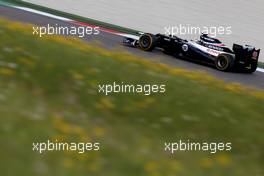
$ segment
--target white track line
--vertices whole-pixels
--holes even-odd
[[[64,21],[73,21],[73,20],[59,16],[44,12],[28,8],[25,7],[13,6],[14,7],[18,9],[19,9],[30,12],[37,14],[38,14],[49,17],[56,19],[58,19]]]
[[[137,36],[129,34],[120,34],[120,36],[121,36],[134,39],[137,40],[139,40],[139,36]]]
[[[262,72],[264,72],[264,69],[262,68],[257,68],[257,71]]]

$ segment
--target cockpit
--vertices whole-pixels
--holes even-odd
[[[203,34],[199,37],[201,38],[196,42],[199,44],[205,47],[219,51],[225,51],[230,52],[232,51],[228,48],[227,48],[225,44],[224,44],[218,39],[211,37],[207,34]]]

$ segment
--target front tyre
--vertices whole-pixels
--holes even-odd
[[[227,54],[220,54],[216,59],[215,61],[215,65],[218,70],[223,71],[229,71],[233,69],[234,65],[234,56]]]
[[[156,36],[148,33],[144,34],[139,38],[139,45],[140,49],[144,50],[145,51],[150,51],[154,49],[156,44]]]

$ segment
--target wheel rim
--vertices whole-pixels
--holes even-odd
[[[147,48],[149,45],[150,41],[148,37],[144,36],[141,41],[141,43],[142,47]]]
[[[222,69],[225,69],[227,67],[228,63],[226,58],[224,57],[219,57],[218,61],[217,62],[217,66]]]

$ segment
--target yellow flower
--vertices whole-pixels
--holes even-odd
[[[19,61],[23,64],[31,68],[33,68],[35,66],[35,62],[33,60],[26,58],[19,58]]]
[[[100,72],[100,70],[96,68],[91,68],[86,71],[88,74],[96,74]]]
[[[97,88],[98,86],[98,81],[96,80],[92,80],[88,81],[88,84],[93,88]]]
[[[174,172],[178,172],[182,170],[182,164],[178,161],[174,160],[172,161],[168,161],[167,165],[169,165],[171,170]]]
[[[64,135],[55,135],[57,136],[52,136],[51,141],[56,142],[62,142],[66,140],[66,136]]]
[[[63,166],[67,168],[71,168],[74,164],[74,162],[70,159],[67,158],[63,160]]]
[[[89,163],[87,167],[89,171],[94,172],[95,172],[99,171],[101,167],[100,166],[98,162],[93,162]]]
[[[114,109],[115,107],[115,106],[109,98],[101,98],[99,102],[99,103],[96,104],[96,107],[102,109]]]
[[[200,162],[201,167],[206,168],[211,168],[213,164],[213,162],[211,158],[203,158]]]
[[[84,129],[76,125],[72,125],[71,128],[73,133],[81,135],[85,133]]]
[[[64,133],[69,133],[71,132],[71,128],[69,124],[64,121],[63,118],[62,118],[58,116],[54,118],[53,119],[53,126],[57,129]]]
[[[234,84],[228,84],[225,86],[225,90],[226,89],[233,92],[237,93],[244,92],[247,90],[244,88],[239,84],[232,83]]]
[[[220,154],[216,156],[216,160],[219,164],[223,166],[227,166],[230,165],[231,161],[231,158],[226,154]]]
[[[158,169],[158,163],[151,161],[153,162],[149,162],[145,164],[144,168],[146,171],[151,173],[157,171]]]
[[[105,135],[105,129],[100,127],[96,127],[95,129],[94,127],[94,132],[97,137],[101,137]]]
[[[155,104],[155,99],[151,97],[147,97],[149,98],[144,98],[144,100],[138,103],[137,104],[138,107],[142,108],[146,108],[153,104],[154,102]]]
[[[0,74],[7,76],[13,76],[15,74],[15,70],[8,68],[1,68],[0,70]]]
[[[78,80],[83,80],[84,78],[85,77],[81,74],[75,71],[70,71],[71,75],[72,75],[73,79]]]

